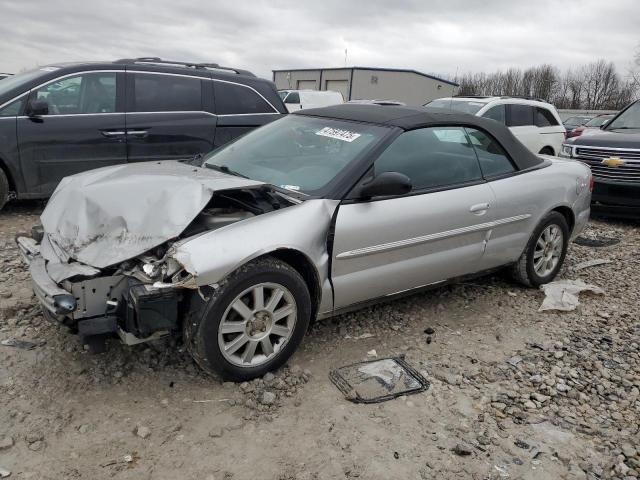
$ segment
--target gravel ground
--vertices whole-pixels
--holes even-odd
[[[113,341],[107,354],[91,356],[65,328],[45,321],[30,291],[29,278],[13,244],[14,235],[36,223],[41,203],[17,203],[0,212],[0,340],[15,339],[33,342],[31,349],[0,345],[0,476],[9,471],[12,479],[251,479],[451,479],[556,479],[640,478],[640,317],[640,230],[635,222],[593,221],[584,236],[619,238],[619,244],[601,248],[572,244],[561,277],[582,280],[604,288],[606,295],[582,294],[576,312],[537,312],[544,296],[540,290],[522,288],[499,275],[440,289],[315,324],[287,367],[253,382],[240,384],[222,383],[201,373],[176,340],[127,348]],[[431,381],[428,391],[379,404],[361,405],[349,403],[327,378],[331,369],[370,358],[373,349],[379,358],[400,355]],[[604,264],[575,271],[576,264],[593,259],[609,260]]]

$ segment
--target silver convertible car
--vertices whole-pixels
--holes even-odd
[[[255,130],[195,162],[160,161],[107,167],[65,178],[54,193],[31,236],[18,237],[17,242],[29,266],[35,292],[47,316],[69,325],[94,352],[104,348],[104,338],[118,335],[127,345],[181,333],[191,354],[205,370],[235,381],[259,376],[282,365],[301,343],[311,319],[331,316],[379,301],[503,267],[510,267],[517,280],[532,287],[551,281],[560,269],[569,243],[588,222],[592,181],[589,168],[578,162],[531,154],[502,124],[478,117],[398,106],[345,105],[300,111]]]

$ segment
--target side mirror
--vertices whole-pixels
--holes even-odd
[[[411,180],[404,174],[397,172],[382,172],[371,180],[363,185],[362,184],[358,197],[364,199],[379,196],[393,196],[402,195],[410,192],[412,188]]]
[[[28,116],[37,116],[48,115],[49,109],[48,103],[44,100],[35,100],[30,103],[27,112]]]

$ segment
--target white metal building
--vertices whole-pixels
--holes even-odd
[[[345,100],[379,99],[400,101],[413,106],[422,105],[436,98],[449,97],[456,94],[459,86],[457,83],[413,70],[364,67],[347,67],[341,68],[282,70],[273,70],[273,80],[279,90],[290,89],[332,90],[341,92]]]

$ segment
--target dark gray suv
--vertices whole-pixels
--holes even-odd
[[[210,64],[164,61],[154,56],[97,63],[81,63],[50,65],[6,78],[0,82],[0,209],[5,203],[11,191],[20,199],[49,197],[63,177],[94,168],[124,163],[168,159],[188,159],[216,148],[252,129],[274,120],[287,112],[272,82],[259,78],[247,71]]]

